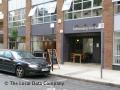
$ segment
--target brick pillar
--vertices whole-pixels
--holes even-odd
[[[8,47],[8,0],[2,0],[2,10],[4,15],[3,22],[3,33],[4,31],[3,38],[3,46],[6,50]]]
[[[113,54],[113,38],[114,24],[114,18],[113,5],[112,0],[103,0],[103,15],[104,29],[104,68],[111,69],[112,69]]]
[[[31,9],[32,0],[26,0],[26,11],[25,9],[26,13],[26,20],[25,24],[26,28],[25,33],[26,37],[25,44],[25,48],[27,51],[31,51],[31,28],[32,30],[31,25],[31,17],[28,16],[29,13]]]
[[[62,47],[61,49],[62,45],[62,37],[60,31],[61,30],[63,30],[64,20],[64,14],[62,10],[62,8],[64,0],[57,0],[57,17],[56,30],[56,43],[57,55],[60,62],[62,59],[61,55],[62,57]],[[61,23],[58,23],[58,19],[61,19]]]

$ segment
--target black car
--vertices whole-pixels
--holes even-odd
[[[6,50],[2,49],[4,50],[0,50],[0,70],[12,73],[14,73],[19,77],[23,77],[29,75],[48,75],[50,73],[50,69],[51,67],[44,58],[38,58],[34,56],[29,52],[25,51],[13,50],[8,50],[4,49]]]

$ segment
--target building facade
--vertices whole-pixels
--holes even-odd
[[[102,60],[103,65],[104,63],[104,68],[109,69],[120,69],[120,27],[119,23],[120,15],[120,0],[0,0],[0,35],[0,48],[8,48],[13,49],[15,48],[34,52],[37,51],[45,51],[48,49],[55,48],[57,52],[57,56],[59,61],[62,63],[67,62],[71,62],[72,60],[72,54],[75,53],[80,53],[84,54],[86,59],[85,62],[83,59],[83,62],[90,63],[98,63],[100,64]]]

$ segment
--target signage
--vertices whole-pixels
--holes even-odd
[[[95,25],[91,26],[83,25],[84,26],[79,25],[75,25],[73,28],[73,30],[94,30],[99,28]]]

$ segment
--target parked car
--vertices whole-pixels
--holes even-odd
[[[19,78],[29,75],[48,75],[50,73],[50,69],[51,67],[44,58],[38,58],[34,56],[29,52],[25,51],[13,50],[4,49],[0,50],[0,70],[12,73],[14,73],[18,76],[16,77],[21,77]]]

